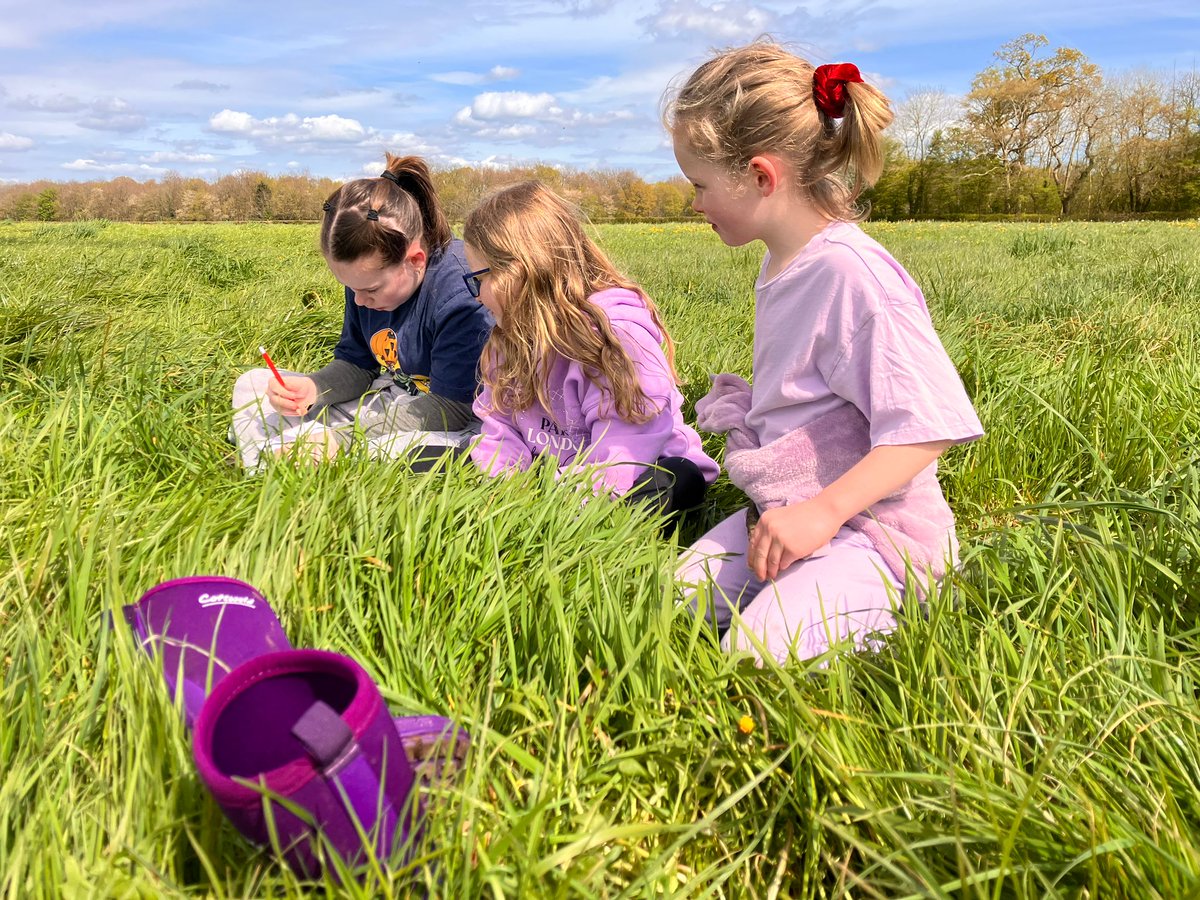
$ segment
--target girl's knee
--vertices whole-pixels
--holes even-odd
[[[266,395],[268,379],[272,376],[268,369],[262,368],[256,368],[243,373],[237,377],[233,391],[235,406],[239,405],[239,398],[243,402]]]
[[[764,606],[761,599],[749,605],[736,620],[731,622],[722,639],[722,648],[727,652],[749,652],[757,658],[759,663],[770,657],[781,663],[786,661],[793,651],[798,658],[805,658],[801,649],[796,645],[795,636],[804,631],[777,607]]]
[[[714,554],[699,551],[694,544],[683,552],[678,559],[674,575],[676,581],[691,585],[701,583],[710,579],[711,575],[709,563]]]
[[[884,600],[865,604],[843,595],[828,603],[817,596],[802,604],[786,604],[775,596],[759,598],[746,609],[722,641],[727,650],[748,650],[761,656],[764,651],[781,663],[792,656],[802,660],[815,658],[834,650],[860,650],[877,648],[882,637],[895,628],[894,607]]]

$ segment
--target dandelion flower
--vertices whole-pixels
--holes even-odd
[[[754,731],[755,723],[753,719],[748,715],[743,715],[738,722],[738,730],[744,735],[749,735]]]

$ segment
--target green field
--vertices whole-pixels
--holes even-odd
[[[923,284],[936,325],[988,432],[945,456],[940,478],[960,522],[964,567],[923,610],[912,607],[883,650],[767,670],[722,655],[705,626],[675,606],[671,573],[679,545],[740,503],[723,478],[705,510],[668,541],[639,513],[616,503],[575,504],[545,471],[489,482],[466,465],[424,475],[350,455],[320,470],[281,466],[249,479],[228,464],[229,389],[265,343],[281,366],[307,371],[325,363],[341,323],[341,293],[316,251],[316,226],[147,226],[105,223],[0,225],[0,893],[3,898],[348,895],[534,897],[1184,897],[1200,892],[1200,403],[1200,230],[1196,224],[883,224],[867,226]],[[242,578],[265,592],[294,644],[350,653],[374,675],[394,711],[450,714],[470,729],[475,747],[459,780],[433,796],[423,856],[353,888],[305,884],[230,827],[195,775],[187,733],[151,663],[105,617],[166,578],[209,573]],[[701,225],[601,227],[602,244],[656,298],[673,333],[689,402],[703,395],[711,372],[750,372],[753,282],[762,248],[726,249]]]

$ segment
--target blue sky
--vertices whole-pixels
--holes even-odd
[[[0,181],[160,178],[171,171],[210,179],[241,169],[345,178],[378,173],[385,150],[425,155],[434,165],[500,165],[540,162],[580,169],[632,169],[653,181],[676,173],[657,113],[662,91],[713,51],[768,33],[819,63],[851,61],[897,102],[914,90],[934,88],[959,96],[1002,44],[1028,32],[1045,34],[1051,45],[1078,48],[1110,76],[1138,68],[1167,72],[1200,66],[1200,6],[1193,0],[1132,0],[1088,2],[921,0],[805,2],[686,0],[417,0],[307,4],[294,0],[0,0]]]

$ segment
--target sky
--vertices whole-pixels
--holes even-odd
[[[1189,71],[1200,65],[1200,5],[1194,0],[1059,0],[854,0],[807,2],[688,0],[419,0],[307,3],[297,0],[0,0],[0,182],[159,179],[172,172],[211,180],[240,170],[346,179],[379,174],[386,152],[422,155],[436,167],[542,163],[574,169],[631,169],[652,182],[678,174],[659,112],[663,92],[715,51],[769,35],[816,63],[853,62],[896,102],[915,91],[934,89],[961,96],[1001,45],[1027,33],[1044,34],[1053,48],[1078,48],[1108,76],[1137,69]]]

